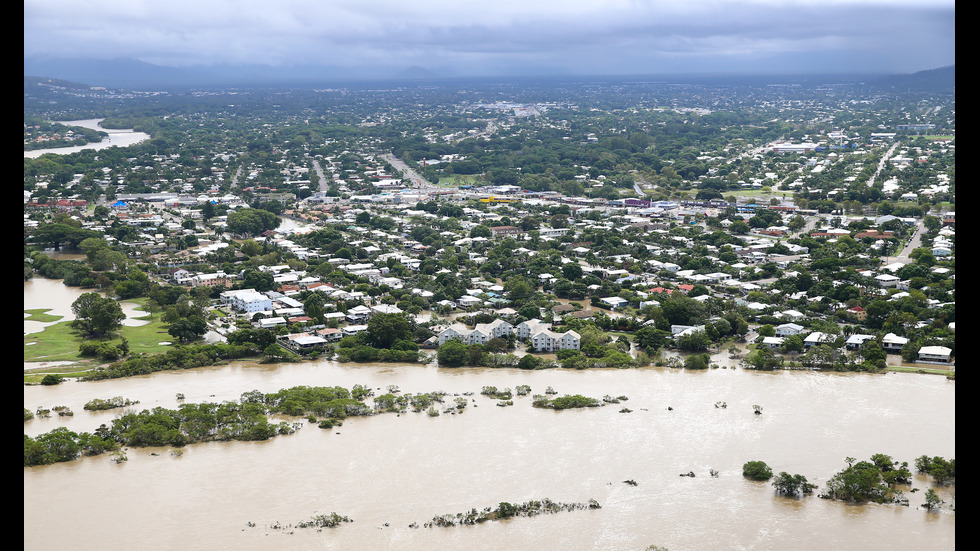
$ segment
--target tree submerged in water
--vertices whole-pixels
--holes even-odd
[[[772,484],[779,494],[791,496],[803,495],[812,493],[816,486],[808,482],[805,476],[799,474],[791,475],[786,472],[781,472],[775,478]]]
[[[440,526],[444,527],[479,524],[487,521],[504,519],[519,516],[528,517],[545,514],[587,509],[591,510],[602,508],[595,499],[591,499],[586,503],[567,503],[555,502],[548,498],[540,500],[534,500],[519,504],[512,504],[508,502],[500,502],[497,508],[493,509],[487,507],[480,511],[473,509],[465,513],[437,515],[430,521],[424,524],[424,527]]]
[[[308,521],[297,523],[296,527],[303,528],[313,527],[316,528],[333,528],[338,526],[342,523],[349,523],[354,521],[349,518],[332,512],[329,514],[322,514],[314,516]]]
[[[829,479],[827,483],[827,492],[819,497],[829,499],[860,503],[870,502],[879,503],[897,503],[908,504],[902,492],[892,487],[892,484],[907,483],[912,476],[906,468],[905,464],[899,465],[888,456],[883,454],[875,454],[870,461],[855,461],[852,457],[845,458],[848,466]]]

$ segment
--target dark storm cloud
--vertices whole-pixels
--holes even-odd
[[[424,66],[441,67],[461,73],[497,72],[530,64],[562,71],[620,73],[663,70],[786,69],[807,60],[815,65],[830,59],[840,70],[873,70],[907,72],[953,64],[955,7],[953,0],[794,0],[778,1],[763,0],[666,2],[657,0],[554,1],[476,0],[467,1],[419,0],[410,3],[385,0],[283,0],[275,3],[244,0],[103,1],[25,0],[25,56],[42,55],[137,58],[152,63],[181,66],[229,63]]]

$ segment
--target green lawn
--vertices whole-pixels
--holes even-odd
[[[29,310],[24,310],[25,314],[29,314],[23,318],[27,321],[35,321],[43,323],[48,323],[60,320],[64,316],[60,316],[45,314],[52,309],[27,309]]]
[[[68,321],[46,326],[42,332],[24,335],[24,362],[76,362],[80,364],[75,370],[89,367],[93,360],[79,356],[79,348],[84,338],[73,330]],[[125,337],[129,343],[131,354],[147,353],[154,354],[165,351],[169,346],[158,343],[172,341],[172,337],[167,332],[168,325],[159,321],[160,313],[156,312],[136,319],[150,321],[146,325],[135,327],[124,326],[105,341],[116,345]],[[45,373],[66,373],[74,370],[66,366],[55,366],[44,370]],[[135,299],[128,301],[143,305],[146,299]],[[35,311],[30,311],[33,317],[40,314]],[[55,320],[60,318],[54,316],[47,316]]]

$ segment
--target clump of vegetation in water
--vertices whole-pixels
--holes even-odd
[[[49,374],[44,377],[41,382],[41,385],[50,386],[59,384],[64,381],[64,377],[60,375],[53,374]]]
[[[743,476],[755,481],[765,481],[771,479],[773,475],[771,468],[764,461],[748,461],[743,466]]]
[[[481,391],[481,394],[495,399],[502,400],[510,400],[512,397],[512,393],[510,389],[506,388],[499,390],[494,386],[484,386]]]
[[[88,402],[84,405],[83,409],[91,411],[96,411],[105,410],[128,406],[138,404],[140,401],[132,401],[119,396],[108,399],[94,399]]]
[[[492,509],[488,507],[480,511],[473,509],[465,513],[437,515],[430,521],[425,523],[424,527],[440,526],[444,527],[479,524],[487,521],[504,519],[518,516],[529,517],[541,514],[547,514],[568,511],[602,508],[595,499],[591,499],[586,503],[561,503],[545,498],[541,500],[530,501],[520,504],[513,504],[506,502],[500,502],[497,508]]]
[[[799,474],[791,475],[786,472],[780,472],[773,481],[773,485],[778,494],[793,496],[798,495],[800,496],[812,493],[817,486],[808,482],[805,476]]]
[[[296,524],[297,527],[302,528],[334,528],[343,523],[348,523],[353,522],[349,517],[343,516],[333,512],[329,514],[322,514],[314,516],[308,521],[303,521]]]
[[[901,491],[893,487],[894,484],[908,484],[911,479],[911,474],[907,469],[907,462],[900,465],[885,454],[874,454],[869,461],[856,462],[854,458],[849,457],[845,459],[849,466],[834,475],[828,480],[826,493],[819,496],[823,498],[858,503],[872,502],[877,503],[898,503],[907,505],[907,501]]]
[[[955,459],[946,460],[940,456],[932,457],[922,455],[914,461],[917,472],[924,473],[931,475],[935,484],[940,486],[944,486],[955,482]]]
[[[610,403],[615,404],[629,399],[624,395],[622,395],[617,397],[613,397],[610,395],[604,395],[602,400],[606,403]]]
[[[536,395],[532,404],[533,407],[560,410],[573,408],[592,407],[602,406],[604,403],[597,399],[580,395],[567,395],[551,399],[540,395]]]

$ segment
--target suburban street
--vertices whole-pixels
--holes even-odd
[[[391,154],[385,154],[380,157],[390,164],[397,170],[402,173],[402,177],[410,182],[414,186],[420,189],[439,189],[438,186],[433,185],[412,169],[405,162]]]

